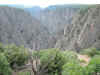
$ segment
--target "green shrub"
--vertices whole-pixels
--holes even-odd
[[[0,53],[0,75],[11,75],[11,69],[7,60],[3,53]]]
[[[26,49],[23,47],[22,46],[18,47],[15,45],[8,45],[10,46],[6,46],[5,49],[6,49],[4,53],[5,53],[5,55],[7,58],[8,62],[9,62],[11,67],[13,68],[14,65],[19,66],[21,66],[25,64],[25,63],[28,59],[29,55],[27,49]]]
[[[73,51],[67,51],[69,50],[63,52],[63,57],[65,57],[65,59],[66,63],[74,60],[77,60],[77,53]]]
[[[90,62],[88,66],[87,65],[87,69],[89,73],[89,75],[91,75],[95,73],[99,73],[98,72],[100,73],[100,55],[97,55],[93,57]]]
[[[62,75],[87,75],[85,71],[85,67],[84,69],[80,64],[80,62],[77,58],[77,53],[76,53],[72,51],[66,51],[65,50],[64,55],[66,58],[66,64],[63,65],[63,70]]]
[[[57,75],[61,74],[62,68],[62,67],[65,63],[65,58],[63,54],[63,52],[58,49],[49,49],[45,50],[40,50],[37,54],[36,51],[34,51],[33,56],[38,56],[40,60],[41,64],[41,68],[42,67],[46,66],[44,70],[46,71],[47,69],[47,72],[46,73],[50,75],[56,75],[57,73]]]
[[[95,56],[96,55],[100,55],[100,51],[95,48],[87,48],[89,49],[85,49],[81,51],[81,54],[85,54],[91,57]]]
[[[64,69],[64,67],[63,69],[64,65],[70,62],[76,62],[74,63],[78,62],[79,64],[79,60],[77,58],[77,53],[72,51],[61,51],[58,49],[48,49],[46,50],[42,50],[38,51],[38,54],[35,50],[33,53],[33,57],[38,56],[40,60],[42,66],[41,67],[45,66],[46,65],[47,65],[45,69],[46,70],[48,70],[47,74],[52,75],[61,75]],[[72,65],[71,67],[73,67]]]
[[[65,57],[64,59],[63,54],[60,50],[56,49],[49,49],[51,50],[46,50],[40,51],[40,60],[43,66],[44,65],[48,63],[47,67],[48,71],[48,74],[53,75],[57,74],[58,75],[60,74],[62,70],[62,66],[63,66],[65,62]]]
[[[4,52],[5,49],[4,48],[3,44],[1,42],[0,45],[0,52]]]
[[[69,62],[63,66],[63,70],[62,75],[86,75],[84,71],[82,65],[81,67],[79,63],[75,63],[73,60],[73,62]]]
[[[30,75],[30,72],[19,72],[18,75]]]

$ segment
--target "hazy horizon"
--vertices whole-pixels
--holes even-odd
[[[0,5],[10,5],[8,4],[13,5],[19,5],[23,7],[28,7],[39,6],[43,8],[53,5],[58,5],[71,4],[100,4],[100,1],[94,0],[83,0],[85,1],[79,0],[66,0],[68,1],[64,0],[12,0],[14,1],[8,0],[0,0]]]

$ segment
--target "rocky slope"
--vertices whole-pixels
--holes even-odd
[[[67,26],[65,26],[63,38],[62,36],[62,39],[59,39],[57,43],[56,44],[57,49],[58,47],[62,49],[76,49],[78,52],[80,49],[92,47],[100,48],[100,32],[99,34],[100,30],[100,5],[93,5],[95,6],[91,6],[88,8],[83,9],[85,10],[81,10],[74,16],[71,24]]]
[[[49,35],[48,37],[49,33],[48,30],[39,22],[41,21],[39,21],[33,17],[28,13],[21,9],[13,8],[12,7],[0,6],[0,42],[1,42],[5,44],[11,44],[13,43],[17,45],[24,45],[25,47],[32,48],[38,50],[36,49],[41,49],[48,48],[48,39]]]
[[[62,35],[61,31],[62,33],[63,31],[63,30],[66,25],[71,23],[72,17],[78,10],[79,9],[81,8],[79,6],[81,5],[53,5],[55,6],[50,6],[46,8],[43,9],[43,8],[40,9],[39,7],[27,8],[27,12],[28,11],[35,17],[40,21],[41,21],[41,22],[44,26],[48,28],[48,29],[51,34],[55,34],[60,32],[60,35],[61,33]]]
[[[49,42],[49,46],[51,46],[47,48],[54,48],[58,39],[62,39],[62,38],[64,34],[64,29],[66,26],[71,24],[72,18],[77,12],[81,7],[86,7],[83,5],[53,5],[55,6],[50,6],[46,8],[42,9],[42,7],[40,10],[40,7],[36,7],[28,8],[24,9],[31,13],[31,15],[38,19],[42,24],[42,25],[46,27],[51,35],[50,36],[50,41],[48,38]],[[58,46],[57,48],[59,48]]]
[[[0,42],[4,43],[5,44],[14,43],[17,45],[24,45],[25,47],[32,48],[35,50],[50,48],[60,48],[63,50],[69,49],[67,50],[73,49],[79,51],[80,49],[92,47],[100,48],[99,46],[100,44],[100,32],[99,34],[100,28],[100,20],[99,22],[100,16],[100,6],[98,5],[94,5],[96,6],[90,6],[80,9],[80,6],[79,8],[75,8],[63,6],[57,6],[49,7],[43,10],[38,10],[39,12],[34,14],[38,14],[34,16],[32,16],[27,12],[21,9],[6,7],[0,7]]]

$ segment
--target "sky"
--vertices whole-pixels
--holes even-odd
[[[50,6],[48,5],[53,5],[62,4],[60,5],[65,4],[100,4],[100,0],[0,0],[0,5],[5,4],[17,4],[27,6],[29,7],[34,6],[39,6],[44,8],[45,7]]]

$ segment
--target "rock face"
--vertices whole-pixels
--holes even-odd
[[[76,12],[79,8],[80,7],[65,5],[57,5],[53,6],[50,6],[44,9],[41,9],[37,8],[38,11],[37,12],[33,12],[37,9],[35,8],[36,9],[33,8],[29,9],[31,8],[26,9],[31,12],[31,14],[35,17],[40,21],[41,21],[42,24],[46,27],[47,27],[47,28],[51,34],[55,34],[61,32],[62,31],[63,33],[64,28],[67,24],[71,23],[72,17]]]
[[[27,12],[21,9],[14,8],[8,7],[0,7],[0,42],[4,43],[5,44],[13,43],[17,45],[24,45],[25,47],[32,48],[35,50],[51,48],[59,48],[63,50],[67,50],[65,49],[71,50],[69,49],[77,50],[77,53],[80,49],[92,47],[100,48],[100,19],[100,6],[98,5],[94,5],[96,6],[90,6],[83,8],[85,9],[75,8],[63,6],[55,6],[49,7],[45,9],[40,10],[40,8],[37,12],[39,13],[35,13],[35,16],[32,16]]]
[[[32,48],[38,50],[36,49],[41,49],[48,48],[48,39],[49,35],[48,37],[49,33],[48,30],[44,27],[43,26],[40,22],[41,21],[39,21],[33,17],[28,13],[21,9],[14,8],[1,6],[0,9],[0,42],[1,42],[5,44],[11,44],[13,43],[17,45],[24,45],[25,47]]]
[[[94,5],[96,6],[92,6],[88,8],[86,8],[83,10],[81,10],[74,16],[71,24],[67,26],[65,26],[63,38],[62,36],[62,39],[59,39],[57,43],[56,42],[56,47],[58,47],[62,49],[76,49],[78,52],[80,49],[92,47],[100,48],[100,32],[99,34],[100,30],[100,6],[98,5]]]
[[[72,18],[77,12],[80,8],[79,6],[78,8],[78,5],[73,6],[75,5],[56,5],[58,6],[54,5],[56,6],[49,6],[49,7],[44,9],[40,9],[36,7],[35,10],[34,8],[30,8],[26,9],[28,11],[36,18],[42,23],[42,25],[46,27],[51,35],[50,36],[50,40],[48,37],[49,43],[49,47],[47,48],[55,48],[55,45],[58,49],[59,48],[61,47],[58,45],[58,41],[62,39],[62,36],[63,38],[65,34],[64,31],[65,27],[71,24]],[[64,46],[61,42],[60,44],[62,45],[61,48],[63,49],[62,46]],[[36,8],[37,8],[38,11],[35,12]]]

